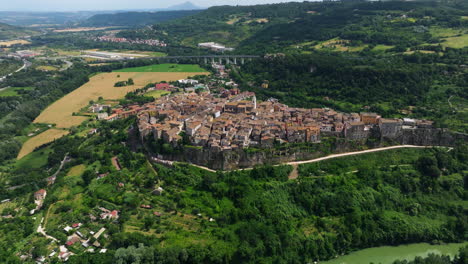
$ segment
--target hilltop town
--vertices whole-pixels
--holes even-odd
[[[291,143],[320,143],[322,138],[331,136],[361,141],[377,134],[380,138],[393,139],[399,137],[404,130],[412,130],[420,128],[432,128],[434,122],[426,120],[384,118],[376,113],[363,112],[359,113],[347,113],[339,112],[329,108],[314,108],[310,109],[290,107],[273,98],[263,101],[258,101],[255,93],[246,91],[241,92],[234,82],[224,82],[232,89],[227,89],[214,85],[209,86],[194,80],[178,80],[178,86],[194,86],[182,88],[166,83],[157,83],[153,89],[167,92],[172,94],[161,97],[152,102],[141,105],[114,108],[109,116],[106,105],[94,105],[90,107],[90,111],[95,113],[99,112],[98,119],[110,121],[131,116],[137,116],[140,139],[144,141],[151,137],[175,147],[185,144],[201,147],[212,152],[218,152],[250,148],[273,148],[276,144]]]

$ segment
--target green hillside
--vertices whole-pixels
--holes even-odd
[[[308,52],[319,49],[334,51],[353,51],[372,50],[379,51],[389,49],[397,51],[406,51],[410,48],[435,52],[445,47],[460,48],[468,46],[466,40],[468,23],[467,16],[468,5],[462,2],[454,3],[386,1],[388,2],[350,2],[328,3],[309,2],[246,6],[222,6],[210,8],[197,14],[155,26],[150,30],[138,31],[139,37],[155,37],[164,39],[169,42],[187,46],[195,46],[198,42],[214,41],[239,48],[243,51],[257,52],[259,53],[288,50],[293,51]],[[135,36],[135,32],[121,32],[121,36]]]
[[[18,38],[37,34],[38,33],[32,30],[26,29],[19,27],[8,25],[9,24],[0,23],[0,40],[6,40]]]

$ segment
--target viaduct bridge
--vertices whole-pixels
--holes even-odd
[[[177,62],[183,60],[187,60],[201,62],[203,61],[206,64],[210,62],[212,63],[229,64],[237,64],[239,63],[244,64],[246,60],[249,60],[261,58],[261,56],[255,55],[197,55],[193,56],[174,56],[152,57],[142,57],[137,59],[148,59],[160,61]],[[128,58],[121,58],[117,59],[111,59],[111,61],[120,61],[130,59]],[[108,61],[110,60],[105,60]]]

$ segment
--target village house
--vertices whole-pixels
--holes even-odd
[[[117,210],[115,210],[111,211],[104,208],[100,208],[100,210],[104,213],[101,213],[100,218],[103,220],[115,220],[119,218],[119,215]]]
[[[377,113],[370,113],[362,112],[364,113],[360,113],[360,117],[362,122],[367,125],[371,124],[374,125],[378,123],[378,119],[381,117],[376,114]]]
[[[362,140],[367,138],[369,134],[369,130],[365,128],[367,127],[366,126],[364,122],[351,122],[353,123],[348,123],[345,128],[345,137],[350,140]]]
[[[47,194],[47,191],[45,189],[41,189],[39,190],[36,192],[35,192],[34,196],[35,200],[44,200]]]
[[[167,83],[159,83],[155,85],[155,89],[158,90],[169,90],[171,87],[171,85]]]
[[[97,118],[99,120],[104,120],[108,118],[109,116],[107,112],[103,112],[105,113],[98,113]]]

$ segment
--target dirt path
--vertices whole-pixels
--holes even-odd
[[[286,165],[298,165],[302,164],[313,163],[325,160],[336,158],[349,156],[358,155],[375,152],[377,152],[394,149],[405,148],[431,148],[435,146],[426,146],[404,145],[397,145],[399,146],[394,146],[379,148],[372,149],[361,151],[343,153],[339,154],[335,154],[324,157],[319,158],[310,160],[290,162],[286,163]]]
[[[431,148],[436,146],[427,146],[405,145],[399,145],[395,146],[385,147],[360,151],[350,152],[330,155],[325,157],[318,158],[310,160],[301,161],[297,161],[280,164],[272,165],[275,166],[288,165],[293,166],[293,170],[289,176],[289,179],[297,179],[298,175],[298,171],[297,169],[298,165],[318,162],[326,160],[331,159],[342,157],[358,155],[370,153],[403,148]],[[212,172],[216,172],[215,170],[208,168],[204,166],[194,164],[190,164],[190,165]],[[234,171],[239,171],[250,170],[253,168],[247,168],[243,169],[233,170]],[[228,170],[224,172],[229,172]]]
[[[40,223],[37,229],[37,232],[43,235],[47,238],[52,240],[56,242],[59,242],[59,240],[51,236],[46,234],[45,230],[42,226],[42,221],[43,223],[44,218],[42,218]]]
[[[288,177],[290,180],[297,179],[299,175],[298,172],[298,165],[292,165],[293,170],[291,172],[289,175],[289,177]]]

